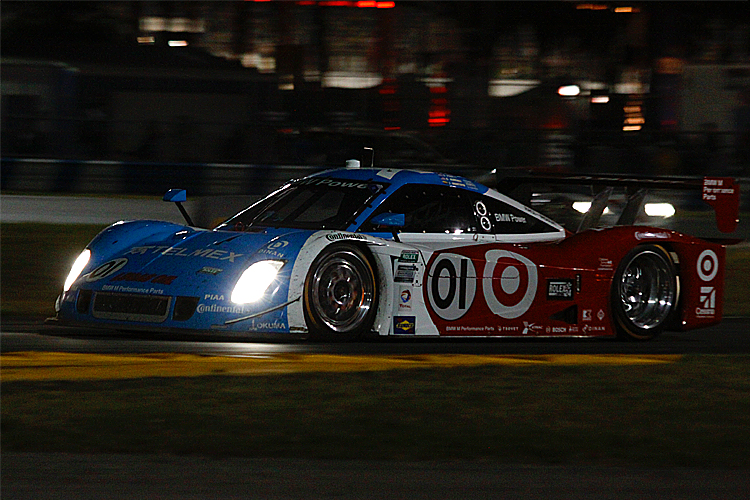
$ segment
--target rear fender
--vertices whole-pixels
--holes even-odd
[[[677,330],[688,330],[718,324],[722,318],[723,310],[725,263],[725,246],[711,243],[696,239],[694,242],[670,242],[673,257],[679,270],[681,288],[680,293],[679,311],[673,328]]]

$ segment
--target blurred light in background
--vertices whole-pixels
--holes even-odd
[[[671,217],[675,215],[675,209],[673,205],[669,203],[646,203],[644,208],[646,215],[654,217],[660,217],[667,218]]]
[[[559,87],[558,92],[559,95],[565,97],[574,97],[580,95],[580,87],[577,85],[567,85]]]

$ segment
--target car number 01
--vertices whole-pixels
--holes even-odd
[[[485,300],[492,313],[505,319],[518,318],[530,308],[536,295],[538,277],[536,265],[530,260],[518,254],[503,250],[490,250],[485,255],[486,261],[483,273],[482,287]],[[476,295],[477,277],[475,268],[471,260],[463,256],[448,253],[441,255],[434,261],[428,274],[427,289],[429,301],[437,315],[444,320],[452,321],[461,318],[471,306]],[[499,285],[498,291],[493,284],[497,278]],[[506,300],[516,301],[507,305]],[[503,302],[497,295],[502,294]]]
[[[427,290],[429,295],[429,300],[438,316],[443,319],[451,321],[461,318],[467,311],[473,302],[477,284],[475,268],[471,260],[463,256],[447,253],[439,256],[433,263],[428,276]]]

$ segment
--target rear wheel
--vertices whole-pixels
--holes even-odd
[[[370,330],[375,318],[378,291],[375,270],[366,252],[355,245],[344,243],[327,247],[316,259],[311,267],[305,282],[304,299],[305,316],[311,338],[318,340],[351,340]]]
[[[675,311],[679,293],[677,275],[668,253],[663,247],[656,245],[643,245],[635,248],[629,252],[621,262],[615,274],[612,286],[612,304],[618,332],[621,337],[638,340],[647,340],[659,335]]]

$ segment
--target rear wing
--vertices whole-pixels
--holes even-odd
[[[579,224],[577,232],[594,227],[599,223],[608,201],[615,187],[625,188],[627,199],[626,205],[615,225],[621,226],[634,224],[649,190],[657,189],[664,190],[701,190],[702,200],[714,209],[718,229],[724,233],[734,232],[739,221],[740,189],[739,182],[729,177],[684,178],[678,177],[638,178],[623,176],[601,176],[552,174],[520,176],[516,175],[504,177],[498,171],[497,190],[509,195],[521,189],[528,190],[535,184],[568,185],[590,187],[594,196],[590,207]],[[526,191],[526,200],[530,199],[530,192]]]

